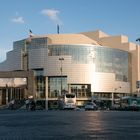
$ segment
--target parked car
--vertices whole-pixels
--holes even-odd
[[[95,103],[91,102],[87,102],[85,105],[85,110],[97,110],[97,105]]]

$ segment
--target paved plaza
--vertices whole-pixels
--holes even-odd
[[[36,111],[16,110],[0,110],[0,140],[95,140],[140,140],[140,112],[118,111]]]

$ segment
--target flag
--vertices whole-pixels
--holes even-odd
[[[29,36],[30,38],[34,36],[34,35],[31,30],[30,28],[29,32]]]
[[[59,25],[57,23],[57,32],[59,35]]]
[[[28,45],[31,44],[32,38],[34,35],[31,30],[30,28],[29,30],[29,36],[26,40],[26,44]]]

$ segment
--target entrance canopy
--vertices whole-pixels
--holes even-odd
[[[0,87],[17,87],[26,86],[27,84],[27,78],[0,78]]]

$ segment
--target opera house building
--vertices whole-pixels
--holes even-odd
[[[103,101],[109,104],[121,97],[129,95],[138,93],[138,88],[136,84],[140,79],[140,56],[140,49],[138,45],[134,43],[129,42],[127,36],[121,35],[115,36],[111,36],[101,31],[93,31],[89,32],[85,32],[74,34],[60,34],[38,35],[13,42],[13,49],[6,54],[6,60],[0,63],[0,105],[8,104],[12,99],[23,99],[27,98],[32,97],[36,100],[43,100],[48,101],[49,104],[53,104],[60,97],[66,92],[76,94],[77,104],[78,106],[82,106],[86,101],[90,101],[94,100]]]

